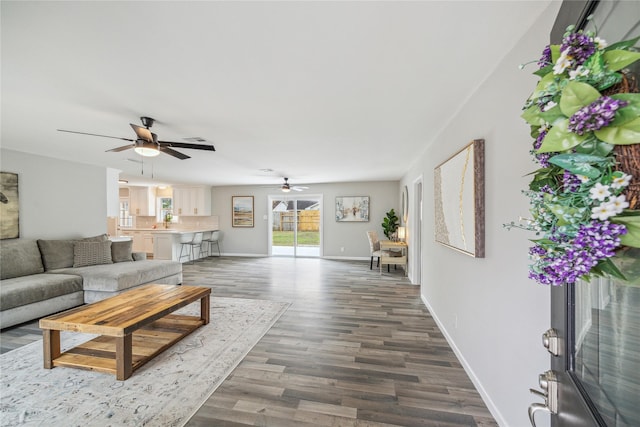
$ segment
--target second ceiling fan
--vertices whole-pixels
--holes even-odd
[[[288,181],[288,177],[284,177],[284,183],[281,185],[280,189],[284,192],[290,192],[291,190],[298,191],[302,191],[307,189],[310,187],[302,186],[291,186]]]
[[[157,135],[149,130],[155,121],[152,117],[140,117],[141,121],[144,127],[129,123],[138,137],[134,139],[90,133],[59,129],[58,131],[117,139],[133,142],[134,143],[108,150],[108,152],[118,152],[133,148],[139,155],[150,157],[157,156],[161,152],[183,160],[191,157],[173,149],[174,148],[195,149],[209,151],[215,151],[214,145],[209,145],[164,141],[159,141]]]

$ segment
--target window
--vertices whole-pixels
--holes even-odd
[[[158,200],[158,206],[157,213],[158,211],[157,222],[167,222],[172,223],[177,222],[177,218],[173,216],[173,207],[172,198],[166,197],[159,197]]]
[[[128,198],[121,198],[119,205],[119,227],[132,227],[132,217],[129,211],[129,202]]]

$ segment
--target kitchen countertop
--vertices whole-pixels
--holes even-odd
[[[127,228],[121,229],[119,231],[120,234],[127,231],[141,231],[153,233],[174,234],[183,234],[200,232],[213,231],[217,231],[217,229],[208,228],[196,229],[175,229],[171,228],[167,229],[163,228],[155,228],[157,229],[149,228]]]

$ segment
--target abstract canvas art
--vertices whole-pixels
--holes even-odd
[[[478,138],[435,168],[434,173],[435,241],[465,254],[478,258],[484,258],[484,140]]]
[[[4,172],[0,172],[0,239],[11,239],[19,237],[19,208],[18,175],[14,173]]]

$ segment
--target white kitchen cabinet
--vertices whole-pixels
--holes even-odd
[[[129,211],[132,216],[155,216],[155,207],[156,203],[155,198],[155,188],[151,187],[135,187],[133,186],[129,188]]]
[[[154,236],[154,246],[153,255],[154,259],[167,260],[173,260],[174,242],[174,234],[166,234],[156,233]]]
[[[121,234],[125,236],[131,237],[132,241],[132,252],[147,252],[145,246],[143,235],[143,233],[139,231],[133,231],[130,230],[126,231],[122,231]]]
[[[153,254],[154,252],[154,235],[152,234],[144,234],[142,235],[143,247],[143,251],[147,253],[148,254]]]
[[[211,187],[207,186],[174,186],[173,191],[173,214],[179,216],[210,216],[212,211],[211,206]]]

